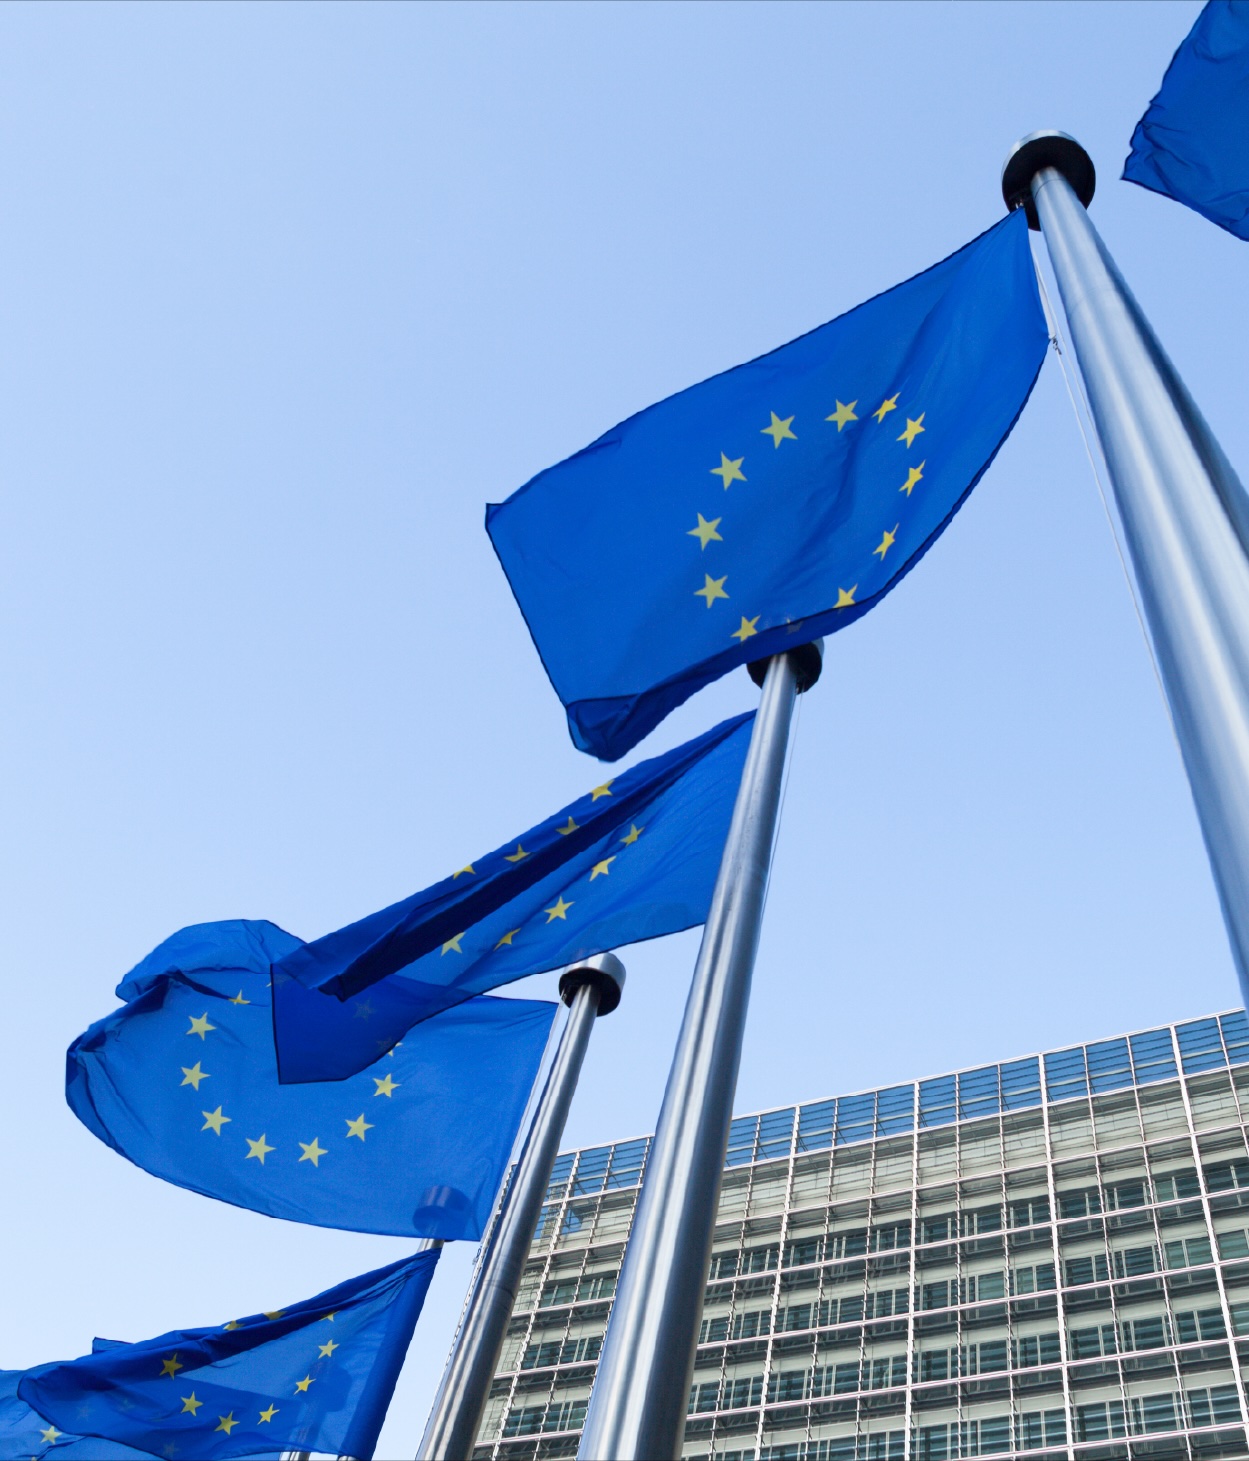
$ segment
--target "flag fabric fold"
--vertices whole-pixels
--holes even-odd
[[[475,998],[427,1022],[397,1049],[393,1040],[359,1037],[372,1053],[354,1078],[324,1085],[282,1086],[277,1077],[269,988],[271,961],[299,945],[298,939],[269,923],[235,921],[194,926],[168,939],[134,969],[117,990],[126,1003],[75,1040],[67,1053],[66,1096],[71,1109],[95,1135],[141,1168],[177,1185],[276,1217],[323,1226],[404,1236],[473,1240],[481,1237],[535,1078],[557,1006],[545,1001]]]
[[[994,457],[1028,399],[1048,344],[1024,220],[1012,215],[939,264],[792,342],[645,409],[487,510],[487,529],[580,749],[615,761],[694,692],[735,667],[846,627],[887,594],[932,545]]]
[[[0,1458],[32,1458],[37,1461],[50,1457],[55,1461],[151,1461],[152,1453],[114,1442],[63,1431],[35,1411],[18,1396],[18,1387],[25,1378],[37,1375],[53,1366],[42,1366],[26,1371],[0,1371]]]
[[[753,712],[726,721],[695,740],[609,780],[538,825],[429,889],[275,960],[273,968],[275,1032],[281,1078],[288,1082],[333,1080],[349,1074],[421,1021],[482,991],[604,951],[698,925],[706,917],[753,725]]]
[[[1134,131],[1122,178],[1180,202],[1241,239],[1249,239],[1249,4],[1244,0],[1209,0],[1170,62],[1161,86]]]
[[[198,1461],[263,1456],[295,1449],[370,1459],[439,1255],[432,1249],[350,1280],[295,1306],[204,1328],[177,1330],[137,1344],[112,1344],[79,1359],[26,1371],[17,1384],[17,1399],[65,1434],[97,1438],[162,1458],[194,1457]],[[77,1453],[107,1459],[128,1454],[102,1447]]]

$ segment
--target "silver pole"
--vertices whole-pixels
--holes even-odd
[[[743,1037],[778,814],[786,750],[795,697],[819,676],[821,646],[809,645],[750,668],[763,682],[762,696],[629,1240],[578,1454],[585,1461],[662,1461],[679,1455]]]
[[[486,1247],[459,1331],[454,1342],[419,1449],[417,1461],[463,1461],[470,1457],[559,1145],[595,1018],[617,1008],[625,979],[624,965],[609,952],[570,967],[560,977],[560,993],[570,1010],[497,1220],[487,1237]]]
[[[1023,206],[1044,234],[1119,511],[1244,994],[1249,1003],[1249,498],[1085,213],[1094,185],[1093,163],[1080,145],[1060,132],[1036,133],[1017,144],[1004,167],[1002,186],[1009,207]]]

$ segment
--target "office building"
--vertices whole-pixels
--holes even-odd
[[[944,1461],[973,1456],[1186,1458],[1247,1455],[1245,1366],[1249,1365],[1249,1020],[1239,1011],[882,1089],[741,1117],[733,1122],[689,1404],[683,1456],[731,1461]],[[641,1138],[559,1157],[480,1434],[473,1461],[533,1461],[575,1454],[649,1143]]]

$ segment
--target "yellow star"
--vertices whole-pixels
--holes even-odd
[[[366,1019],[370,1018],[374,1011],[372,1006],[368,1001],[364,1001],[354,1007],[354,1018],[361,1019]]]
[[[576,830],[578,830],[578,825],[570,814],[567,825],[556,829],[561,836],[569,835]]]
[[[505,860],[511,863],[518,863],[530,854],[524,850],[522,845],[518,842],[516,852],[505,856]]]
[[[334,1341],[331,1340],[318,1347],[320,1356],[328,1358],[331,1357],[335,1349],[340,1346]]]
[[[467,874],[470,875],[475,875],[475,868],[471,863],[453,874],[453,880],[458,879],[459,876]]]
[[[319,1159],[327,1153],[328,1149],[320,1148],[318,1140],[315,1136],[311,1143],[297,1142],[303,1153],[298,1162],[310,1161],[314,1167],[319,1167]]]
[[[560,894],[556,904],[550,908],[544,909],[548,916],[548,923],[558,918],[565,921],[567,910],[575,904],[571,901],[565,902]]]
[[[394,1082],[389,1072],[383,1079],[373,1078],[376,1088],[374,1097],[384,1095],[389,1098],[392,1096],[393,1090],[399,1088],[399,1083]]]
[[[745,476],[740,469],[745,457],[734,460],[730,460],[722,451],[721,456],[721,466],[709,470],[713,473],[721,476],[726,491],[733,480],[747,480]]]
[[[513,929],[505,933],[498,941],[495,946],[496,949],[506,946],[511,946],[514,936],[521,930],[517,929]]]
[[[909,499],[914,487],[921,481],[926,462],[921,462],[919,466],[909,468],[907,481],[899,489],[907,494]]]
[[[41,1431],[41,1441],[47,1443],[53,1443],[63,1434],[52,1425]]]
[[[178,1358],[177,1352],[163,1360],[162,1364],[161,1377],[167,1376],[172,1378],[176,1376],[177,1371],[184,1367]]]
[[[591,795],[592,803],[604,797],[608,797],[612,795],[610,788],[616,778],[612,778],[592,790]]]
[[[774,412],[770,412],[771,421],[769,425],[761,429],[761,434],[768,434],[772,436],[774,449],[778,448],[783,439],[797,439],[790,427],[795,418],[792,414],[789,418],[782,420]]]
[[[846,424],[859,419],[855,413],[854,408],[857,404],[857,400],[853,401],[847,405],[837,399],[835,412],[824,418],[828,421],[836,423],[839,434]]]
[[[452,951],[459,953],[463,952],[459,942],[464,936],[464,931],[445,942],[442,946],[441,953],[444,957],[447,952]]]
[[[706,520],[701,513],[697,513],[698,523],[694,529],[688,530],[687,535],[696,536],[700,542],[700,547],[704,551],[710,541],[723,541],[722,536],[716,531],[723,518],[717,518],[710,521]]]
[[[229,1002],[236,1005],[249,1005],[251,1002],[243,997],[242,989],[240,990],[236,996],[231,998]]]
[[[259,1423],[267,1423],[271,1421],[274,1415],[278,1413],[279,1408],[271,1404],[271,1405],[259,1413]]]
[[[840,587],[838,591],[838,597],[834,607],[841,608],[853,606],[855,602],[854,595],[857,591],[857,584],[848,591]]]
[[[245,1139],[250,1149],[245,1159],[257,1158],[263,1167],[266,1155],[277,1148],[267,1144],[266,1139],[266,1134],[262,1133],[261,1137],[257,1140]]]
[[[615,859],[615,854],[595,864],[592,869],[590,881],[592,881],[600,875],[608,876],[610,865]]]
[[[226,1416],[219,1417],[219,1423],[214,1431],[224,1431],[228,1437],[232,1430],[238,1423],[234,1418],[232,1411]]]
[[[224,1330],[231,1331],[242,1327],[240,1322],[231,1320],[222,1326]]]
[[[275,1321],[283,1316],[284,1311],[278,1310],[280,1311],[268,1311],[264,1313],[264,1317],[266,1320]]]
[[[921,413],[920,417],[914,420],[907,418],[906,430],[896,439],[904,442],[909,447],[913,442],[915,437],[924,431],[923,421],[926,413]]]
[[[306,1376],[304,1379],[297,1383],[295,1388],[297,1393],[300,1392],[306,1393],[314,1381],[314,1377]]]
[[[188,1397],[182,1397],[182,1404],[183,1408],[181,1413],[189,1413],[194,1416],[203,1403],[198,1400],[194,1391]]]
[[[324,1317],[322,1322],[333,1322],[335,1318],[337,1311],[333,1311]]]
[[[876,411],[872,413],[878,423],[883,423],[884,416],[891,411],[895,410],[898,397],[896,394],[890,398],[886,399]]]
[[[750,619],[742,615],[741,626],[730,636],[744,643],[747,638],[757,634],[757,625],[760,615]]]
[[[623,845],[631,845],[637,841],[644,829],[637,828],[635,824],[631,824],[629,832],[620,839]]]
[[[201,1081],[210,1077],[208,1073],[202,1071],[200,1063],[198,1060],[192,1068],[181,1068],[185,1079],[179,1084],[183,1086],[190,1085],[197,1090]]]
[[[221,1134],[223,1125],[228,1123],[233,1119],[223,1115],[222,1108],[219,1104],[214,1112],[203,1111],[204,1124],[201,1130],[211,1129],[217,1135]]]
[[[190,1017],[190,1028],[185,1033],[189,1035],[199,1035],[201,1039],[205,1039],[207,1033],[217,1029],[208,1022],[206,1012],[202,1017]]]
[[[705,574],[705,583],[703,588],[694,591],[696,596],[704,596],[706,605],[709,609],[716,599],[729,597],[723,586],[726,581],[727,575],[717,579]]]
[[[348,1128],[347,1137],[356,1137],[364,1142],[366,1130],[373,1129],[374,1123],[368,1123],[362,1113],[356,1120],[344,1119]]]
[[[885,531],[882,536],[882,541],[873,551],[873,555],[879,555],[883,561],[888,550],[894,543],[896,539],[896,535],[899,525],[895,524],[895,529],[891,531]]]

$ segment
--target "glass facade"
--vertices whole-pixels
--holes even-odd
[[[1249,1022],[1240,1011],[879,1090],[737,1118],[732,1124],[682,1455],[712,1461],[940,1461],[975,1456],[1182,1458],[1249,1455],[1245,1431],[1249,1336]],[[642,1139],[562,1155],[555,1166],[473,1460],[530,1461],[575,1455],[649,1142]]]

